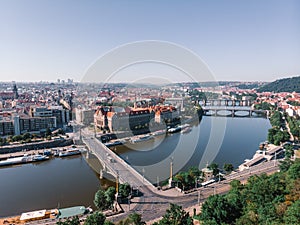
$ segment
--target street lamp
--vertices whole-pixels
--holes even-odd
[[[145,170],[144,166],[142,170],[143,178],[143,185],[144,183],[144,178],[145,174]]]

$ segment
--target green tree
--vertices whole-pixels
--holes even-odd
[[[169,208],[166,212],[162,219],[157,223],[155,224],[162,225],[191,225],[193,224],[192,219],[189,215],[189,213],[184,211],[181,206],[176,205],[171,203]]]
[[[226,224],[232,224],[239,215],[225,197],[225,196],[218,195],[215,195],[211,196],[206,200],[202,206],[202,210],[200,216],[200,220],[204,222],[204,224],[209,223]]]
[[[296,179],[300,178],[300,163],[295,163],[291,165],[287,172],[287,175],[288,179],[296,180]]]
[[[112,208],[115,200],[115,197],[116,191],[115,187],[109,187],[105,192],[106,199],[106,203],[109,208]]]
[[[211,163],[213,164],[209,165],[209,167],[212,171],[213,169],[213,175],[215,176],[220,172],[218,166],[219,165],[215,163]]]
[[[234,169],[233,165],[231,164],[229,164],[225,163],[223,167],[224,170],[228,173],[232,172]]]
[[[84,223],[84,225],[104,225],[105,223],[105,221],[106,217],[100,212],[97,211],[87,217]]]
[[[96,207],[100,210],[104,210],[107,209],[107,202],[106,198],[107,199],[104,191],[100,189],[100,190],[97,191],[94,198],[94,203]]]
[[[293,146],[292,145],[289,145],[285,146],[285,157],[286,159],[290,159],[294,154]]]
[[[122,198],[126,198],[130,195],[131,191],[131,186],[127,183],[123,183],[125,184],[120,184],[119,187],[119,194],[121,197]]]
[[[134,213],[132,215],[131,213],[128,217],[130,223],[128,224],[135,225],[144,225],[146,224],[143,220],[142,222],[142,218],[140,214]]]
[[[286,225],[291,225],[300,224],[300,215],[299,211],[300,207],[300,200],[297,200],[287,209],[285,214],[284,217],[284,221]]]
[[[289,170],[290,167],[293,163],[294,162],[289,159],[287,157],[285,160],[281,161],[280,162],[279,167],[281,172],[285,172]]]
[[[71,219],[68,218],[67,220],[63,221],[59,221],[55,224],[62,225],[79,225],[80,223],[78,216],[75,217]]]

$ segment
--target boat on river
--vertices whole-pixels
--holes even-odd
[[[25,212],[18,216],[8,217],[4,218],[0,218],[0,225],[9,224],[24,224],[31,223],[46,224],[48,223],[53,224],[59,220],[62,219],[71,218],[75,216],[81,216],[92,213],[94,211],[89,207],[80,206],[76,206],[74,207],[73,207],[58,209],[47,210],[45,209],[28,212]]]
[[[155,138],[149,134],[147,134],[136,138],[131,138],[131,143],[137,143],[147,141]]]
[[[76,148],[71,148],[73,149],[64,150],[59,152],[58,156],[60,157],[64,157],[68,156],[77,155],[81,154],[83,151],[83,150]]]
[[[157,131],[152,133],[152,136],[156,136],[165,135],[166,134],[166,130],[159,130]]]

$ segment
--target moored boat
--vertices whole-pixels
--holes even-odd
[[[134,138],[133,138],[130,140],[132,144],[133,143],[137,143],[149,140],[154,139],[154,137],[148,134],[145,135],[140,137]]]
[[[166,134],[166,130],[160,130],[158,131],[157,131],[153,133],[152,132],[152,136],[156,136],[165,135]]]
[[[63,157],[75,155],[78,155],[82,153],[82,150],[75,148],[74,149],[70,149],[59,152],[59,157]]]

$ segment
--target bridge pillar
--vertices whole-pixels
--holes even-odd
[[[89,151],[87,151],[86,154],[86,159],[89,159]]]
[[[228,106],[228,100],[225,100],[225,106]]]
[[[221,100],[218,100],[218,106],[221,106]]]
[[[103,179],[104,175],[107,171],[105,164],[104,164],[102,169],[100,169],[100,175],[99,173],[100,179]]]

